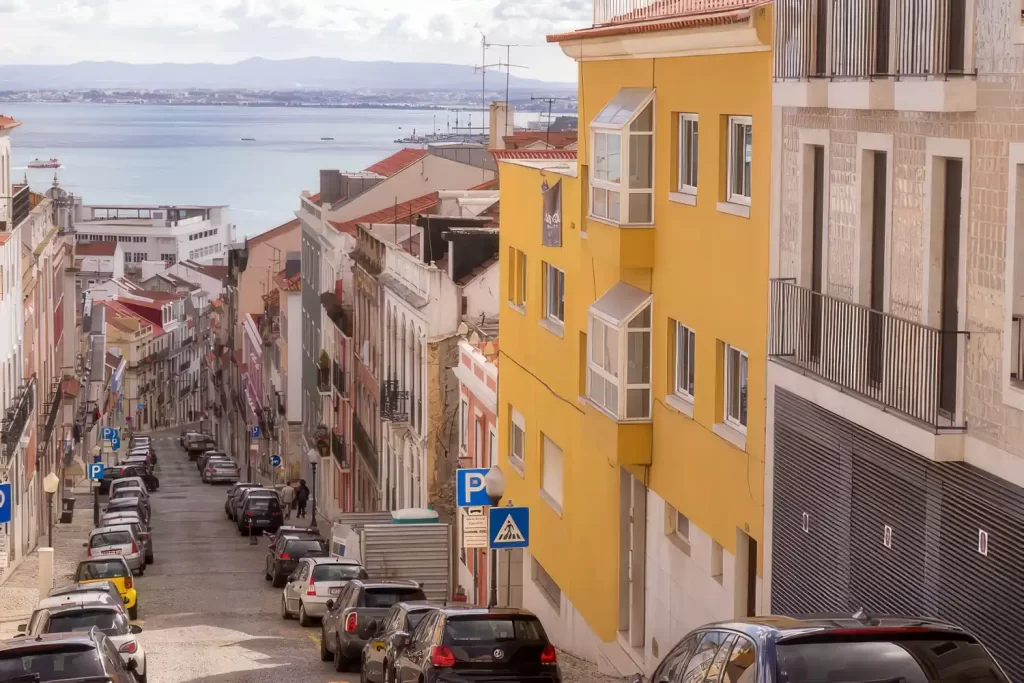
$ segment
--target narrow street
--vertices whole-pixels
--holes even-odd
[[[138,581],[140,596],[140,623],[143,627],[142,639],[148,655],[149,683],[250,683],[300,681],[311,683],[358,680],[358,673],[336,674],[329,664],[318,661],[319,627],[301,628],[295,620],[284,621],[280,615],[281,589],[273,589],[262,575],[267,542],[261,537],[257,546],[249,545],[249,538],[239,536],[223,512],[227,486],[201,484],[196,467],[179,448],[177,430],[153,433],[159,460],[160,489],[153,495],[155,562]]]

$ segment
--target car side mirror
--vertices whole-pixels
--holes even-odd
[[[330,599],[328,599],[326,603],[326,608],[329,610],[333,609],[334,603],[335,605],[334,600]]]
[[[130,628],[131,632],[131,633],[136,635],[142,632],[142,626],[132,624]]]
[[[26,633],[27,629],[27,624],[21,624],[17,626],[17,631],[20,633]]]

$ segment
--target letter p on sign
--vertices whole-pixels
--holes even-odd
[[[490,501],[487,496],[484,482],[484,478],[488,471],[487,468],[464,468],[457,471],[457,506],[462,507],[473,507],[490,505]]]

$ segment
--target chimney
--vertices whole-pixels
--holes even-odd
[[[489,136],[488,149],[505,149],[504,136],[512,133],[514,124],[514,115],[509,112],[508,102],[498,101],[493,101],[490,106]]]
[[[341,175],[339,170],[320,170],[320,206],[329,206],[338,200],[342,198],[342,182]]]

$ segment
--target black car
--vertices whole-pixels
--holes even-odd
[[[240,535],[247,536],[251,534],[261,535],[266,532],[274,533],[283,522],[283,515],[280,502],[275,496],[249,497],[241,508],[237,517],[236,524]]]
[[[210,435],[199,433],[197,434],[189,434],[185,436],[184,447],[190,459],[194,460],[199,457],[202,453],[217,447],[215,440]]]
[[[376,633],[363,649],[361,668],[361,675],[364,681],[372,683],[389,683],[395,680],[394,664],[398,655],[404,648],[404,643],[420,622],[436,605],[424,602],[403,602],[394,605],[381,621]]]
[[[239,528],[239,532],[243,533],[242,519],[245,505],[252,499],[257,498],[276,498],[279,508],[281,505],[279,494],[273,489],[257,488],[250,488],[239,492],[233,497],[234,513],[234,519]]]
[[[321,539],[320,530],[308,527],[286,526],[281,526],[275,533],[270,536],[268,544],[268,550],[273,551],[276,547],[277,543],[282,537],[287,536],[302,538]]]
[[[806,618],[766,617],[707,625],[688,634],[668,652],[649,680],[635,675],[632,682],[677,683],[693,680],[697,671],[717,671],[716,678],[737,683],[796,683],[820,681],[859,681],[915,683],[1008,683],[1008,679],[983,645],[973,636],[961,628],[935,620],[915,618],[873,617],[861,611],[852,616],[819,616]]]
[[[328,542],[322,539],[285,536],[280,539],[273,550],[269,550],[266,556],[265,576],[271,580],[274,587],[279,588],[285,585],[287,578],[298,565],[298,561],[304,557],[328,557]],[[253,499],[258,502],[264,499]]]
[[[33,681],[41,683],[54,683],[62,681],[107,681],[111,683],[135,683],[134,662],[124,663],[116,648],[107,636],[94,627],[87,632],[46,634],[33,637],[0,642],[0,681]]]
[[[262,484],[246,482],[240,482],[234,484],[228,489],[224,509],[228,519],[234,519],[233,508],[234,510],[234,499],[236,495],[250,488],[262,488]]]
[[[104,495],[109,493],[111,483],[116,480],[127,477],[139,477],[144,481],[148,490],[153,491],[159,487],[159,482],[157,478],[153,476],[150,470],[144,466],[132,464],[119,464],[105,467],[103,477],[99,483],[99,494]]]
[[[511,608],[439,607],[425,616],[411,635],[407,637],[394,665],[397,681],[404,683],[461,683],[468,680],[479,681],[512,680],[522,683],[560,683],[561,679],[556,652],[537,617],[526,610]]]

